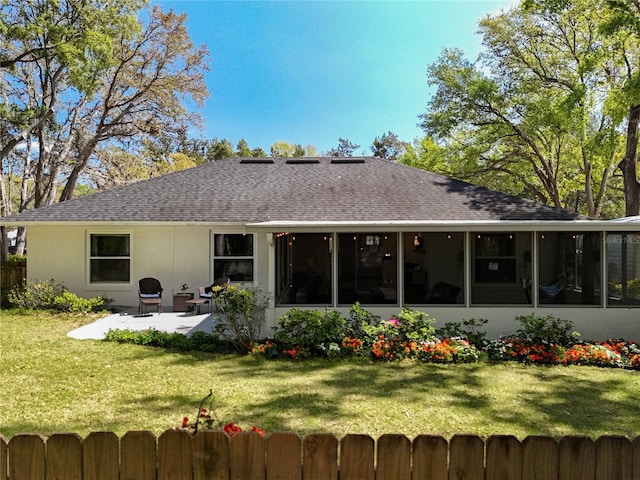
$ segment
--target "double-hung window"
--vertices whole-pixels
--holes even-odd
[[[130,234],[111,234],[101,233],[99,234],[90,234],[90,239],[89,278],[91,283],[130,283],[130,264],[131,260],[130,255]]]
[[[224,277],[228,278],[233,282],[253,282],[254,276],[254,236],[251,234],[214,234],[214,241],[213,270],[215,280]]]

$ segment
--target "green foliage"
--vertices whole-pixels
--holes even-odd
[[[55,308],[55,299],[65,291],[64,287],[60,284],[56,284],[54,280],[48,280],[28,282],[20,286],[14,287],[9,293],[8,298],[11,305],[16,308],[21,308],[31,310],[38,310],[51,309]]]
[[[105,336],[104,341],[126,344],[131,344],[184,351],[199,351],[215,353],[231,353],[235,349],[227,342],[221,341],[217,335],[204,332],[194,332],[190,337],[176,332],[170,333],[164,332],[154,329],[149,329],[141,331],[126,330],[109,330]]]
[[[107,306],[112,303],[112,299],[105,297],[98,297],[87,299],[79,297],[75,294],[70,292],[61,284],[56,282],[52,279],[47,281],[38,281],[28,282],[11,290],[8,295],[8,301],[12,307],[30,310],[46,310],[51,309],[63,312],[76,313],[88,313]]]
[[[516,337],[531,344],[555,345],[567,346],[572,345],[578,335],[574,328],[573,322],[558,318],[552,315],[541,317],[531,314],[529,315],[516,317],[516,320],[523,326],[516,333]]]
[[[350,308],[348,317],[346,320],[347,323],[346,328],[346,336],[357,338],[363,338],[367,327],[371,325],[376,325],[383,319],[378,315],[370,312],[364,309],[358,301]]]
[[[432,341],[435,337],[435,329],[432,324],[436,321],[425,312],[416,311],[404,306],[402,310],[397,316],[398,324],[398,330],[401,338],[408,341],[423,342]]]
[[[238,351],[249,352],[253,343],[258,340],[265,317],[265,310],[269,304],[268,295],[256,288],[240,288],[233,286],[228,286],[215,300],[218,310],[222,313],[216,324],[216,331],[221,337],[228,338],[236,347]]]
[[[436,329],[436,335],[440,338],[460,338],[468,340],[470,344],[474,346],[478,349],[483,349],[488,343],[486,332],[481,328],[488,323],[488,319],[468,319],[461,322],[446,322],[443,327]]]
[[[337,311],[329,309],[323,311],[317,310],[308,310],[292,309],[280,318],[274,334],[276,340],[287,346],[296,346],[309,349],[318,349],[322,344],[342,341],[347,333],[347,322]]]

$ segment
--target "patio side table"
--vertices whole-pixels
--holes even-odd
[[[186,302],[194,298],[194,293],[179,293],[173,295],[173,312],[186,312],[190,309]]]

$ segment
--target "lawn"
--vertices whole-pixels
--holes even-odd
[[[422,433],[449,436],[460,432],[485,436],[508,433],[522,439],[529,435],[586,435],[595,438],[602,435],[624,435],[633,439],[640,433],[640,372],[592,367],[530,366],[513,363],[452,365],[319,360],[297,361],[271,361],[249,357],[225,356],[197,352],[186,354],[145,347],[88,340],[76,340],[66,337],[67,332],[90,320],[80,317],[40,314],[20,315],[3,310],[0,314],[0,432],[8,438],[19,432],[76,432],[85,437],[90,431],[113,431],[119,436],[130,430],[151,430],[157,434],[180,423],[184,416],[193,416],[201,398],[213,388],[217,418],[248,428],[255,424],[269,432],[286,430],[299,433],[330,432],[340,437],[348,433],[366,433],[376,438],[384,433],[402,433],[412,438]]]

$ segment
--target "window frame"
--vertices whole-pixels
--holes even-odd
[[[133,245],[133,233],[130,231],[108,231],[92,230],[86,232],[86,253],[85,282],[88,288],[116,288],[129,287],[132,283],[132,279],[134,276],[132,259]],[[129,263],[129,276],[128,280],[118,281],[109,281],[101,282],[92,280],[92,261],[102,259],[107,260],[111,259],[118,260],[127,260]],[[95,236],[128,237],[129,245],[129,252],[127,256],[92,255],[92,238]]]
[[[256,241],[256,234],[254,233],[234,231],[211,231],[211,274],[214,281],[218,278],[215,273],[216,269],[216,261],[221,260],[251,260],[251,268],[252,276],[251,280],[236,280],[230,279],[230,283],[241,284],[255,284],[257,272],[256,271],[257,266],[256,257],[257,246]],[[216,255],[216,235],[234,235],[251,236],[251,255]]]

